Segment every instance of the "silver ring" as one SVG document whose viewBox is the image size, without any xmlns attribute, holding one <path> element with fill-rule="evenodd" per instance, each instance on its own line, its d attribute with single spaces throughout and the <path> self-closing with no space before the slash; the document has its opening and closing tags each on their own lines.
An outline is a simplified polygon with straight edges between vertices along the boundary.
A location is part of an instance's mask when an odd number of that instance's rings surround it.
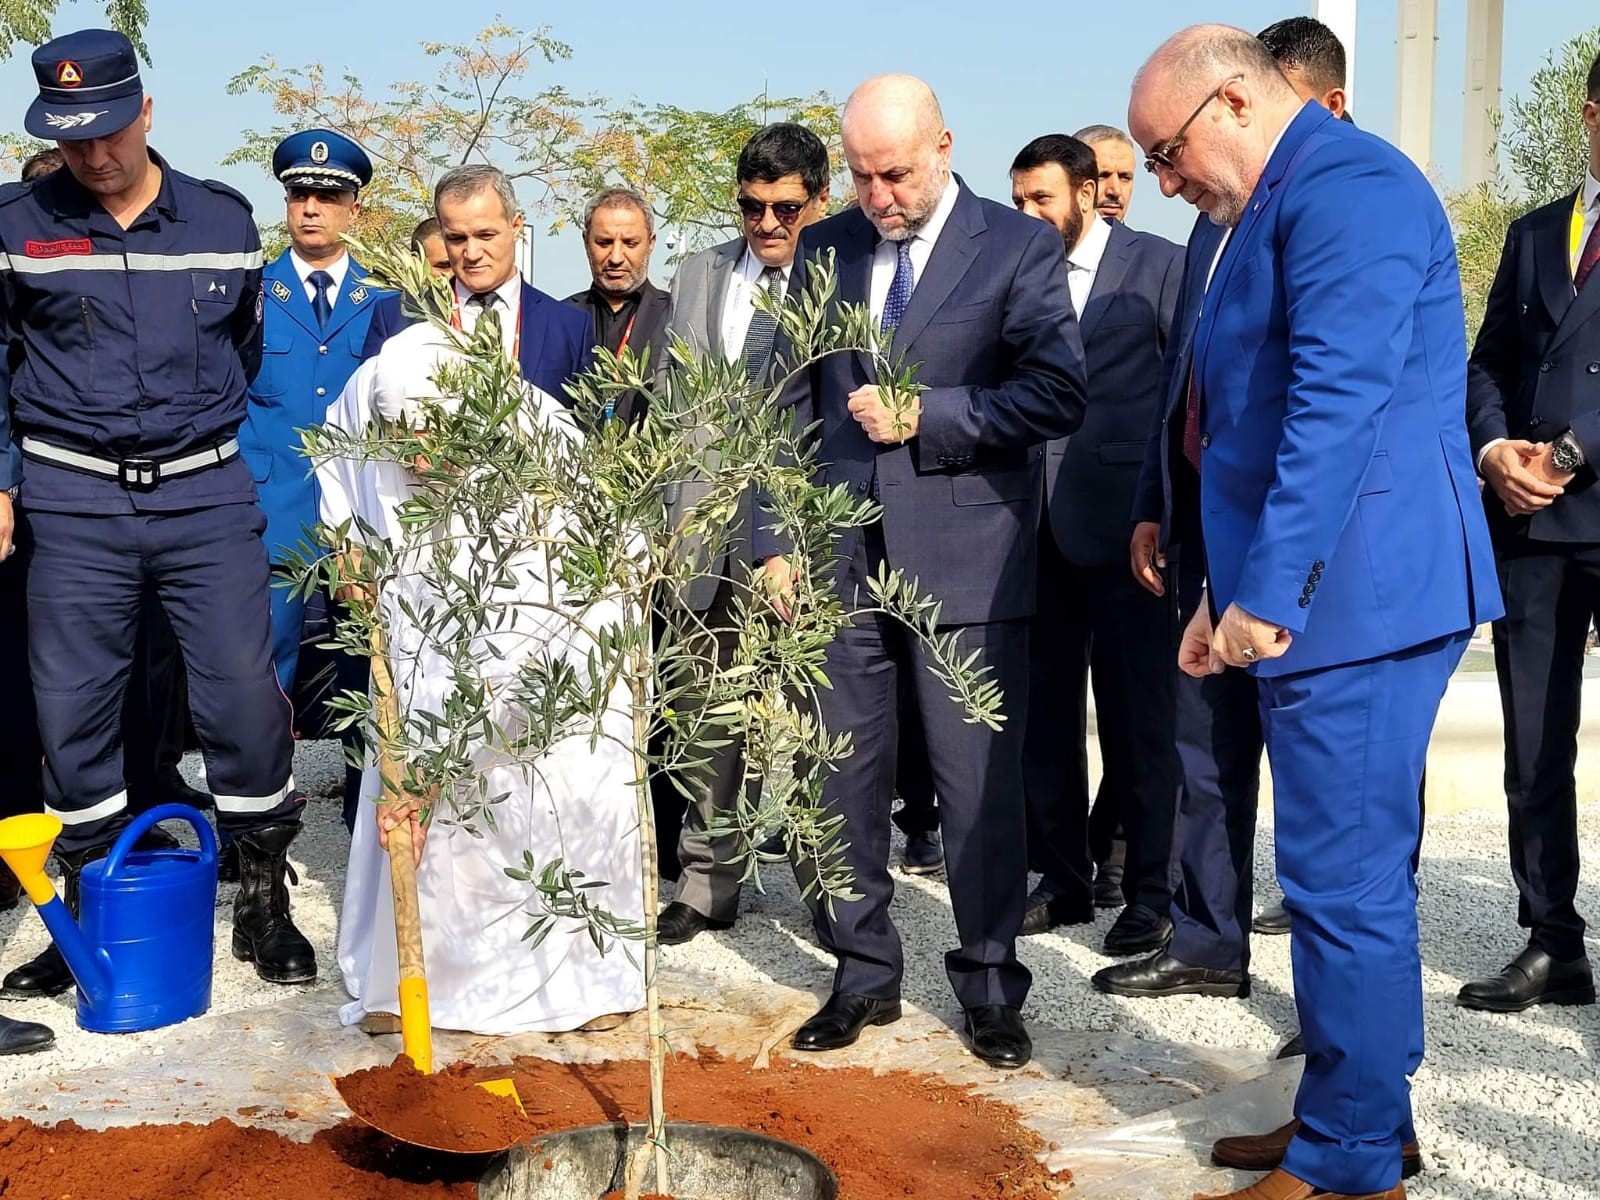
<svg viewBox="0 0 1600 1200">
<path fill-rule="evenodd" d="M 1254 662 L 1257 658 L 1257 650 L 1252 646 L 1246 646 L 1240 652 L 1242 658 L 1248 662 Z"/>
</svg>

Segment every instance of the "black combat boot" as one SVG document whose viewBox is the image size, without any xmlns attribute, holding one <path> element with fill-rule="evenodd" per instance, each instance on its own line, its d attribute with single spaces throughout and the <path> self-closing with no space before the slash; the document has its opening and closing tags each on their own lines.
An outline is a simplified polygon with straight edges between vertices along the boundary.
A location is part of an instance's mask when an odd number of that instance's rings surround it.
<svg viewBox="0 0 1600 1200">
<path fill-rule="evenodd" d="M 317 966 L 313 947 L 294 925 L 291 918 L 288 879 L 299 882 L 287 860 L 287 850 L 301 828 L 298 822 L 269 825 L 235 837 L 240 862 L 240 887 L 234 902 L 232 952 L 238 960 L 254 962 L 259 976 L 267 981 L 286 984 L 306 983 L 316 979 Z"/>
<path fill-rule="evenodd" d="M 41 1024 L 16 1020 L 0 1015 L 0 1055 L 11 1055 L 31 1053 L 47 1049 L 54 1044 L 55 1034 L 51 1029 Z"/>
<path fill-rule="evenodd" d="M 0 995 L 12 998 L 56 997 L 74 987 L 76 982 L 59 950 L 53 942 L 46 949 L 34 958 L 9 972 L 0 983 Z M 63 866 L 62 900 L 75 920 L 80 916 L 81 872 L 87 863 L 104 857 L 110 851 L 107 845 L 71 854 L 56 853 Z"/>
</svg>

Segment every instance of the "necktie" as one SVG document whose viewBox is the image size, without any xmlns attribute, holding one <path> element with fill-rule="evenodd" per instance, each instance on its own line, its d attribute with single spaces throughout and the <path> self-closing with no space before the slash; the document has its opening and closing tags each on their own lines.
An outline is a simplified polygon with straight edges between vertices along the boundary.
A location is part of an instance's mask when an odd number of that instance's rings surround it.
<svg viewBox="0 0 1600 1200">
<path fill-rule="evenodd" d="M 1597 219 L 1590 232 L 1580 256 L 1574 275 L 1574 290 L 1581 290 L 1588 279 L 1594 272 L 1597 265 L 1600 265 L 1600 219 Z"/>
<path fill-rule="evenodd" d="M 776 330 L 776 320 L 772 312 L 758 306 L 752 313 L 742 350 L 742 357 L 749 382 L 756 383 L 767 368 Z M 777 267 L 766 267 L 760 278 L 760 284 L 774 305 L 781 300 L 782 274 Z"/>
<path fill-rule="evenodd" d="M 328 291 L 334 283 L 331 276 L 327 271 L 317 270 L 310 273 L 308 280 L 313 288 L 312 303 L 313 313 L 321 329 L 325 328 L 331 315 L 331 306 L 328 296 Z"/>
<path fill-rule="evenodd" d="M 1200 407 L 1200 398 L 1197 384 L 1191 371 L 1187 392 L 1185 420 L 1182 448 L 1186 458 L 1198 474 L 1201 469 L 1201 437 L 1199 425 Z"/>
<path fill-rule="evenodd" d="M 881 331 L 892 334 L 902 320 L 909 303 L 915 285 L 914 270 L 910 255 L 912 238 L 907 238 L 896 243 L 897 255 L 895 271 L 886 297 L 881 320 Z"/>
</svg>

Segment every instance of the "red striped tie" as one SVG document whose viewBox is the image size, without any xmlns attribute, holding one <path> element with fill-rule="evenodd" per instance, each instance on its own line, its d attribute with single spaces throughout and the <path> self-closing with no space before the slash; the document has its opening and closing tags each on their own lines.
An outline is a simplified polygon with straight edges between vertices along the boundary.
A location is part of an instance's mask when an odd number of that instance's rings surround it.
<svg viewBox="0 0 1600 1200">
<path fill-rule="evenodd" d="M 1574 274 L 1574 290 L 1581 290 L 1588 279 L 1600 262 L 1600 219 L 1597 219 L 1589 234 Z"/>
<path fill-rule="evenodd" d="M 1184 455 L 1198 474 L 1201 469 L 1201 440 L 1199 415 L 1200 411 L 1200 398 L 1196 381 L 1191 372 L 1187 392 L 1186 411 L 1182 445 Z"/>
</svg>

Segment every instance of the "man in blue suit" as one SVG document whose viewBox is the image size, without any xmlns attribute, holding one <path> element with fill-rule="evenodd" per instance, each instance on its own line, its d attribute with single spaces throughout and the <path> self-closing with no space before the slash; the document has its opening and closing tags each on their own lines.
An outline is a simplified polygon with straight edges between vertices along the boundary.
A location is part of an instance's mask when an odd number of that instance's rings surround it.
<svg viewBox="0 0 1600 1200">
<path fill-rule="evenodd" d="M 1296 997 L 1308 1055 L 1295 1107 L 1299 1123 L 1280 1168 L 1234 1196 L 1244 1200 L 1403 1196 L 1401 1146 L 1413 1137 L 1407 1077 L 1422 1060 L 1421 986 L 1412 855 L 1419 832 L 1416 793 L 1439 700 L 1474 626 L 1502 611 L 1464 425 L 1465 351 L 1458 269 L 1447 219 L 1427 179 L 1396 149 L 1296 97 L 1266 47 L 1244 30 L 1201 25 L 1170 38 L 1138 73 L 1129 124 L 1165 194 L 1183 196 L 1229 232 L 1206 285 L 1189 366 L 1181 447 L 1198 474 L 1209 590 L 1185 633 L 1178 662 L 1191 676 L 1242 668 L 1255 674 L 1275 793 L 1279 875 L 1292 923 Z"/>
<path fill-rule="evenodd" d="M 1119 887 L 1129 902 L 1105 938 L 1107 954 L 1135 954 L 1160 948 L 1170 938 L 1170 861 L 1179 777 L 1173 738 L 1175 616 L 1168 598 L 1147 594 L 1127 572 L 1128 513 L 1161 390 L 1161 365 L 1182 275 L 1182 250 L 1166 240 L 1099 217 L 1095 210 L 1098 166 L 1095 151 L 1077 138 L 1051 133 L 1035 139 L 1020 151 L 1011 165 L 1012 200 L 1019 210 L 1048 221 L 1061 232 L 1068 262 L 1068 283 L 1089 367 L 1089 402 L 1082 427 L 1070 437 L 1050 441 L 1045 456 L 1045 503 L 1039 533 L 1039 609 L 1030 635 L 1030 694 L 1024 763 L 1030 865 L 1042 875 L 1024 917 L 1024 934 L 1093 920 L 1095 859 L 1091 852 L 1091 799 L 1101 824 L 1123 825 L 1127 857 Z M 1090 797 L 1087 748 L 1087 692 L 1092 677 L 1103 769 L 1098 796 Z"/>
<path fill-rule="evenodd" d="M 838 586 L 849 604 L 884 564 L 914 578 L 942 603 L 942 619 L 1004 692 L 1007 720 L 999 733 L 968 722 L 931 670 L 927 652 L 900 627 L 870 616 L 843 632 L 828 651 L 821 717 L 832 731 L 851 730 L 855 750 L 825 784 L 824 802 L 844 817 L 845 858 L 861 899 L 816 909 L 818 939 L 838 958 L 833 995 L 793 1036 L 796 1049 L 818 1051 L 850 1045 L 865 1027 L 899 1019 L 902 947 L 888 912 L 893 887 L 888 869 L 899 688 L 906 678 L 922 717 L 940 806 L 948 879 L 961 947 L 946 954 L 946 971 L 965 1013 L 965 1031 L 977 1056 L 994 1067 L 1020 1068 L 1032 1055 L 1020 1011 L 1032 979 L 1014 952 L 1027 892 L 1021 741 L 1026 722 L 1029 620 L 1034 612 L 1043 442 L 1071 434 L 1081 421 L 1086 397 L 1083 358 L 1068 292 L 1063 240 L 1049 225 L 974 196 L 949 170 L 952 139 L 931 89 L 910 76 L 889 75 L 861 84 L 843 109 L 843 142 L 860 205 L 803 232 L 791 292 L 802 290 L 813 256 L 832 250 L 839 270 L 836 302 L 867 305 L 878 328 L 892 334 L 891 353 L 918 364 L 919 410 L 902 421 L 885 403 L 866 355 L 835 354 L 814 365 L 799 382 L 796 420 L 803 428 L 817 421 L 821 480 L 880 500 L 883 519 L 840 540 Z M 776 596 L 788 590 L 790 569 L 772 529 L 761 527 L 752 540 Z"/>
<path fill-rule="evenodd" d="M 1596 995 L 1577 899 L 1580 871 L 1575 779 L 1585 645 L 1600 608 L 1600 495 L 1594 474 L 1600 459 L 1600 62 L 1598 56 L 1588 72 L 1582 118 L 1588 133 L 1587 169 L 1579 186 L 1512 224 L 1470 362 L 1468 402 L 1469 421 L 1506 600 L 1507 616 L 1494 629 L 1495 658 L 1505 720 L 1505 785 L 1508 799 L 1511 867 L 1518 888 L 1518 923 L 1530 931 L 1529 945 L 1498 974 L 1469 982 L 1457 996 L 1461 1005 L 1491 1011 L 1521 1011 L 1539 1003 L 1591 1004 Z"/>
<path fill-rule="evenodd" d="M 525 380 L 570 407 L 565 383 L 592 363 L 593 326 L 586 314 L 538 290 L 522 279 L 514 254 L 525 224 L 511 179 L 498 169 L 486 164 L 469 164 L 445 173 L 435 186 L 434 207 L 455 280 L 456 321 L 464 305 L 496 308 Z M 387 338 L 415 321 L 396 296 L 377 307 L 362 352 L 362 359 L 375 355 Z"/>
<path fill-rule="evenodd" d="M 333 131 L 312 128 L 284 139 L 273 152 L 273 174 L 284 184 L 290 246 L 263 270 L 263 364 L 249 391 L 248 415 L 238 437 L 268 523 L 264 537 L 273 564 L 289 562 L 302 544 L 311 545 L 320 507 L 315 476 L 303 452 L 299 430 L 319 424 L 357 366 L 377 299 L 342 239 L 360 213 L 359 189 L 370 181 L 373 167 L 361 146 Z M 271 593 L 273 661 L 281 689 L 293 697 L 307 604 L 303 593 L 277 585 Z"/>
</svg>

